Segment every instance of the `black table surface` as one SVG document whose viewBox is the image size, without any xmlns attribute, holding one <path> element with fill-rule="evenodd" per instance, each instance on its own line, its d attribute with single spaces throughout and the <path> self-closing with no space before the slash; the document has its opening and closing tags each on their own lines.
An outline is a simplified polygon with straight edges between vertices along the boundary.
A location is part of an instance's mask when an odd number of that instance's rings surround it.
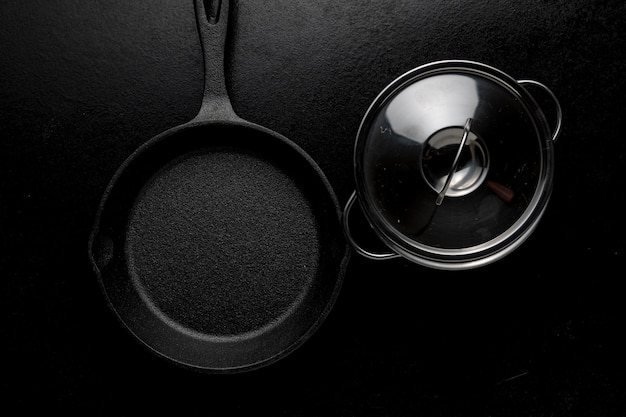
<svg viewBox="0 0 626 417">
<path fill-rule="evenodd" d="M 107 307 L 87 259 L 86 242 L 101 195 L 114 172 L 131 152 L 154 135 L 193 118 L 202 99 L 203 65 L 192 1 L 149 1 L 8 0 L 0 4 L 0 251 L 2 382 L 2 404 L 65 410 L 90 410 L 88 414 L 123 415 L 174 408 L 180 411 L 224 415 L 521 416 L 626 415 L 626 307 L 621 286 L 626 256 L 624 215 L 626 82 L 626 3 L 619 1 L 381 1 L 233 1 L 227 47 L 226 75 L 233 107 L 240 116 L 283 134 L 309 153 L 324 171 L 343 205 L 354 188 L 352 154 L 357 127 L 372 100 L 392 79 L 421 64 L 444 59 L 465 59 L 487 63 L 519 79 L 537 79 L 552 88 L 563 108 L 563 132 L 556 145 L 554 191 L 548 208 L 534 234 L 510 256 L 483 268 L 454 272 L 433 270 L 402 260 L 376 262 L 353 255 L 337 303 L 324 324 L 301 348 L 277 363 L 253 372 L 233 375 L 206 375 L 183 369 L 154 356 L 125 333 Z"/>
</svg>

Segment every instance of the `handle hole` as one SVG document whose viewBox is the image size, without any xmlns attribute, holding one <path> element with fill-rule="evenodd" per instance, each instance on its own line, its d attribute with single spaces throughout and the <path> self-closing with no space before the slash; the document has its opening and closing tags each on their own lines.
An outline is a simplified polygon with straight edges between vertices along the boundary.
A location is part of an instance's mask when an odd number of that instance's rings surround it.
<svg viewBox="0 0 626 417">
<path fill-rule="evenodd" d="M 204 3 L 207 20 L 209 24 L 216 25 L 219 21 L 221 6 L 221 0 L 204 0 Z"/>
</svg>

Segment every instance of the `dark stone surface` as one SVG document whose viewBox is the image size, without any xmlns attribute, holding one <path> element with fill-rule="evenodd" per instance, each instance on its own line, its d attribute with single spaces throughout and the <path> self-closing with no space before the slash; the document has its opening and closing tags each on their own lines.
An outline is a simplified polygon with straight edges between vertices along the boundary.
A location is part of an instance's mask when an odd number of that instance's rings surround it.
<svg viewBox="0 0 626 417">
<path fill-rule="evenodd" d="M 621 128 L 625 115 L 626 72 L 626 4 L 608 1 L 457 1 L 311 2 L 282 0 L 274 2 L 234 1 L 228 42 L 227 82 L 234 109 L 242 117 L 277 131 L 297 143 L 319 163 L 343 203 L 354 189 L 351 164 L 354 139 L 362 116 L 381 88 L 409 69 L 439 59 L 470 59 L 494 66 L 517 78 L 537 79 L 551 87 L 563 106 L 564 130 L 556 146 L 555 190 L 544 218 L 528 241 L 505 259 L 482 269 L 452 273 L 427 269 L 404 261 L 375 262 L 353 256 L 341 294 L 326 322 L 306 344 L 285 359 L 255 372 L 229 376 L 196 374 L 156 358 L 126 334 L 107 308 L 87 261 L 86 242 L 100 197 L 115 170 L 132 151 L 154 135 L 194 117 L 202 100 L 202 58 L 191 2 L 164 0 L 149 2 L 55 0 L 21 2 L 10 0 L 0 4 L 0 189 L 2 352 L 6 363 L 1 384 L 5 402 L 25 409 L 42 405 L 50 409 L 88 408 L 90 414 L 125 415 L 174 407 L 178 410 L 239 414 L 307 415 L 446 416 L 499 415 L 623 415 L 626 411 L 625 309 L 619 286 L 626 257 L 623 184 L 626 147 Z"/>
</svg>

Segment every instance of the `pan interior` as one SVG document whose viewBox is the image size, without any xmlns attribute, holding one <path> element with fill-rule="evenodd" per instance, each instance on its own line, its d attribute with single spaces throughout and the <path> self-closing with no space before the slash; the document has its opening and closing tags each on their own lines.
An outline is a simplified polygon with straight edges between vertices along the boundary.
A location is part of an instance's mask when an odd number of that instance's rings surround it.
<svg viewBox="0 0 626 417">
<path fill-rule="evenodd" d="M 142 298 L 162 318 L 185 331 L 211 337 L 251 336 L 277 324 L 304 300 L 316 274 L 320 250 L 315 214 L 305 194 L 289 175 L 273 163 L 248 150 L 234 147 L 207 148 L 180 156 L 153 175 L 140 192 L 130 213 L 126 238 L 126 255 L 133 282 Z"/>
</svg>

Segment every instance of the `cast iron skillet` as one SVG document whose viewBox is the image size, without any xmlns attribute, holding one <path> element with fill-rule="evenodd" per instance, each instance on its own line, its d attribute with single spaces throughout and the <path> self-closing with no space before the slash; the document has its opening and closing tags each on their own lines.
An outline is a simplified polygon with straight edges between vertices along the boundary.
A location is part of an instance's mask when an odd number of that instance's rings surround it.
<svg viewBox="0 0 626 417">
<path fill-rule="evenodd" d="M 201 370 L 220 372 L 250 370 L 273 362 L 291 352 L 308 338 L 326 317 L 336 298 L 342 282 L 349 253 L 342 231 L 338 201 L 322 171 L 304 151 L 281 135 L 239 118 L 232 109 L 224 81 L 224 53 L 228 14 L 228 1 L 196 0 L 195 5 L 196 17 L 205 59 L 205 91 L 200 111 L 194 119 L 154 137 L 134 152 L 116 172 L 102 198 L 89 242 L 89 255 L 108 303 L 127 329 L 154 352 L 179 364 Z"/>
</svg>

